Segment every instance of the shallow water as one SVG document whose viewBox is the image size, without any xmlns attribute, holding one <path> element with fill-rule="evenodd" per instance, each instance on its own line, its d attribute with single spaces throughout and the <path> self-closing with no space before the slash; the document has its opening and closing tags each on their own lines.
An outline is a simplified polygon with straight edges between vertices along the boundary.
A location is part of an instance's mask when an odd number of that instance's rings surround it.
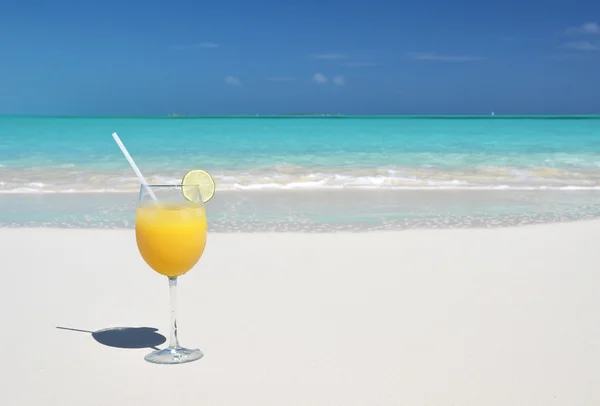
<svg viewBox="0 0 600 406">
<path fill-rule="evenodd" d="M 490 228 L 591 219 L 600 217 L 600 191 L 466 191 L 430 190 L 422 191 L 390 190 L 368 191 L 344 190 L 320 191 L 263 191 L 221 192 L 206 205 L 210 232 L 243 232 L 276 231 L 311 232 L 397 230 L 419 228 Z M 84 193 L 78 194 L 5 195 L 0 198 L 0 227 L 112 228 L 134 228 L 137 193 Z"/>
<path fill-rule="evenodd" d="M 482 189 L 600 189 L 600 116 L 578 117 L 536 117 L 504 118 L 496 116 L 472 118 L 349 117 L 341 118 L 91 118 L 0 117 L 0 193 L 108 191 L 135 191 L 139 183 L 110 136 L 116 130 L 151 183 L 177 183 L 188 170 L 198 168 L 208 169 L 217 181 L 219 190 L 271 190 L 356 188 L 375 189 L 471 188 Z"/>
</svg>

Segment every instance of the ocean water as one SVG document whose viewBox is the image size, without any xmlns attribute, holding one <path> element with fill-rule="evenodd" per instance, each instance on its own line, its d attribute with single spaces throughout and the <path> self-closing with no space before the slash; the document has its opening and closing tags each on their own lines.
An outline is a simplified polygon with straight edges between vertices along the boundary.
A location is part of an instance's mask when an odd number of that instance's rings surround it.
<svg viewBox="0 0 600 406">
<path fill-rule="evenodd" d="M 213 229 L 223 231 L 281 230 L 388 229 L 423 227 L 486 227 L 593 218 L 600 215 L 600 116 L 542 117 L 156 117 L 150 118 L 0 117 L 0 226 L 111 227 L 132 227 L 138 181 L 110 135 L 116 130 L 150 183 L 177 183 L 189 169 L 202 168 L 212 173 L 217 183 L 217 195 L 209 208 Z"/>
</svg>

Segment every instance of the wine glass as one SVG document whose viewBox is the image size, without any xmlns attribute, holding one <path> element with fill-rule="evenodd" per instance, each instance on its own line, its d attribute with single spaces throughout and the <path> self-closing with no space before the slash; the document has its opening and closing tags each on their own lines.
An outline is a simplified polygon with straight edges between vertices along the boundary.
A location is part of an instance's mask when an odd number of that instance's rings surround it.
<svg viewBox="0 0 600 406">
<path fill-rule="evenodd" d="M 206 244 L 207 232 L 207 222 L 206 213 L 199 185 L 144 185 L 140 187 L 139 199 L 136 214 L 136 240 L 139 251 L 146 263 L 156 272 L 167 277 L 169 282 L 171 310 L 171 331 L 169 345 L 166 349 L 155 351 L 145 356 L 146 361 L 159 364 L 178 364 L 190 362 L 200 359 L 204 354 L 198 349 L 187 349 L 179 345 L 177 334 L 176 309 L 176 289 L 178 278 L 193 268 L 202 255 Z"/>
</svg>

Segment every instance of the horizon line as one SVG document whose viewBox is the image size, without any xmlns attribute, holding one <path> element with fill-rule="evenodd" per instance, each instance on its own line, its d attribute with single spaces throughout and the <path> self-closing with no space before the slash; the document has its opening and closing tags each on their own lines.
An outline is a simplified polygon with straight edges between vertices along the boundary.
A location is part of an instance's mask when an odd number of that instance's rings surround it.
<svg viewBox="0 0 600 406">
<path fill-rule="evenodd" d="M 398 118 L 405 117 L 474 117 L 495 118 L 520 117 L 600 117 L 600 113 L 559 113 L 549 114 L 537 113 L 533 114 L 529 113 L 520 113 L 492 114 L 476 113 L 446 114 L 440 113 L 406 114 L 389 113 L 383 114 L 369 114 L 359 113 L 355 114 L 339 113 L 288 113 L 278 114 L 274 113 L 262 114 L 253 113 L 235 114 L 185 114 L 141 115 L 81 115 L 59 114 L 0 114 L 0 118 L 12 117 L 43 118 L 169 118 L 173 119 L 182 118 L 271 118 L 276 117 L 305 118 L 337 118 L 368 117 L 394 117 Z"/>
</svg>

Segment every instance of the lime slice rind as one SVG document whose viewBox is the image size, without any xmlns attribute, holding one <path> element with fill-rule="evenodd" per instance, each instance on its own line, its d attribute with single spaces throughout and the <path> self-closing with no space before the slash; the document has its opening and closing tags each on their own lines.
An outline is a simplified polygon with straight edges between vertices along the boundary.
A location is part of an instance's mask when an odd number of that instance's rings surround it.
<svg viewBox="0 0 600 406">
<path fill-rule="evenodd" d="M 208 202 L 214 196 L 216 187 L 215 181 L 209 173 L 200 169 L 188 171 L 182 180 L 182 192 L 184 197 L 189 201 L 198 201 L 198 191 L 200 192 L 203 203 Z"/>
</svg>

